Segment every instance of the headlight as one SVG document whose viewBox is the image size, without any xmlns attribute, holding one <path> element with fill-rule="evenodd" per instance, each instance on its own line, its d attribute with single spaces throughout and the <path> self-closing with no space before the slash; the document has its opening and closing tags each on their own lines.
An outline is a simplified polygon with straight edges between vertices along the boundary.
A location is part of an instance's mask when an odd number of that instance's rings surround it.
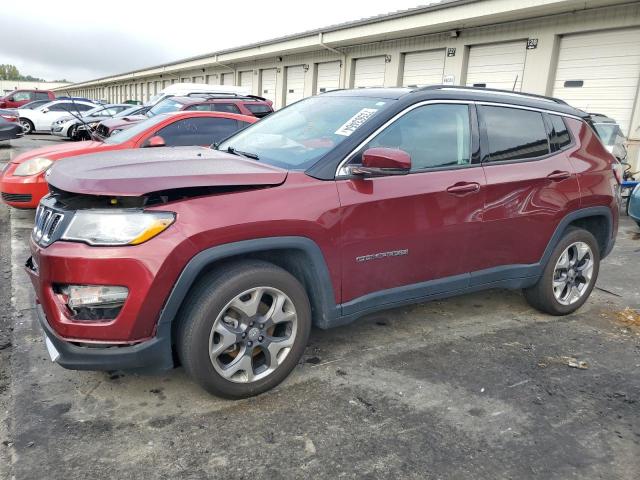
<svg viewBox="0 0 640 480">
<path fill-rule="evenodd" d="M 14 171 L 13 175 L 18 176 L 30 176 L 38 174 L 44 171 L 50 167 L 53 162 L 47 158 L 41 157 L 37 157 L 28 160 L 20 164 Z"/>
<path fill-rule="evenodd" d="M 111 132 L 110 136 L 113 136 L 121 132 L 123 130 L 121 129 L 115 129 Z"/>
<path fill-rule="evenodd" d="M 148 212 L 137 210 L 85 210 L 76 213 L 62 236 L 63 240 L 79 241 L 94 245 L 112 246 L 121 245 L 138 245 L 154 237 L 169 227 L 175 221 L 175 214 L 170 212 Z"/>
</svg>

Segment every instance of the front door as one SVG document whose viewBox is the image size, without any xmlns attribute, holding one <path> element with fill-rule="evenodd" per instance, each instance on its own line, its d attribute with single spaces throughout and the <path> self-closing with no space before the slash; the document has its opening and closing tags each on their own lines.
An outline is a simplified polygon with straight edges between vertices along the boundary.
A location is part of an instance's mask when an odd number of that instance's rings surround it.
<svg viewBox="0 0 640 480">
<path fill-rule="evenodd" d="M 403 115 L 358 150 L 349 165 L 360 163 L 362 152 L 373 147 L 397 148 L 409 153 L 413 167 L 408 175 L 360 179 L 356 178 L 338 179 L 337 184 L 342 210 L 342 299 L 344 315 L 366 307 L 371 303 L 384 304 L 443 289 L 462 288 L 468 284 L 467 260 L 469 248 L 481 225 L 485 182 L 483 170 L 479 163 L 475 163 L 478 139 L 470 114 L 473 106 L 463 103 L 434 103 L 420 106 Z M 444 281 L 423 284 L 428 281 L 440 279 Z"/>
</svg>

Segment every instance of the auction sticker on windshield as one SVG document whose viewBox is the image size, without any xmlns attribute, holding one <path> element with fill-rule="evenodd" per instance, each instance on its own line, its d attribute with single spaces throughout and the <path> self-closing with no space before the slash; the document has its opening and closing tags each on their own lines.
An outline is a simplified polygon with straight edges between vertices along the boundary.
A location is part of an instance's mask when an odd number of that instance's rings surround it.
<svg viewBox="0 0 640 480">
<path fill-rule="evenodd" d="M 334 134 L 345 136 L 349 136 L 363 124 L 372 116 L 378 111 L 377 109 L 363 108 L 352 117 L 339 128 Z"/>
</svg>

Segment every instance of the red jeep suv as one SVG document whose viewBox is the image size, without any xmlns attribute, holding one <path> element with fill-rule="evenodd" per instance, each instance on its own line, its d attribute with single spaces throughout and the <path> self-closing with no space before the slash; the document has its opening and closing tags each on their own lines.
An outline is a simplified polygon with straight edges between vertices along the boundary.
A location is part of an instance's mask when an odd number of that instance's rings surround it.
<svg viewBox="0 0 640 480">
<path fill-rule="evenodd" d="M 429 87 L 335 91 L 300 101 L 265 118 L 219 144 L 217 150 L 180 147 L 108 152 L 58 161 L 49 172 L 50 195 L 43 199 L 37 212 L 27 269 L 37 293 L 39 315 L 51 358 L 66 368 L 98 370 L 163 370 L 178 363 L 209 392 L 234 399 L 254 395 L 276 386 L 291 372 L 303 354 L 312 324 L 322 329 L 345 324 L 369 312 L 491 288 L 523 289 L 531 306 L 553 315 L 565 315 L 581 307 L 595 286 L 600 260 L 612 250 L 618 226 L 618 184 L 612 168 L 613 160 L 590 125 L 589 115 L 551 98 L 480 89 Z"/>
</svg>

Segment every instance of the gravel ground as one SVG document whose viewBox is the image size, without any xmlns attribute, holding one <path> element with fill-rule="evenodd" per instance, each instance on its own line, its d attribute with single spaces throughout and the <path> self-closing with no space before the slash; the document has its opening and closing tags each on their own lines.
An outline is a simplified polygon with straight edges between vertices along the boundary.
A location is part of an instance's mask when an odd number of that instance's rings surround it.
<svg viewBox="0 0 640 480">
<path fill-rule="evenodd" d="M 302 362 L 280 387 L 257 398 L 233 402 L 209 396 L 188 380 L 180 368 L 160 377 L 67 371 L 49 361 L 33 309 L 34 295 L 22 266 L 28 254 L 26 244 L 34 214 L 0 207 L 0 415 L 0 478 L 31 479 L 202 478 L 328 478 L 348 478 L 637 479 L 640 468 L 640 335 L 638 263 L 640 229 L 623 217 L 616 249 L 602 264 L 597 290 L 578 313 L 560 318 L 543 315 L 529 308 L 519 292 L 497 290 L 387 311 L 365 318 L 351 326 L 328 331 L 314 331 Z M 53 141 L 46 137 L 31 136 L 0 149 L 0 163 L 17 151 Z"/>
</svg>

